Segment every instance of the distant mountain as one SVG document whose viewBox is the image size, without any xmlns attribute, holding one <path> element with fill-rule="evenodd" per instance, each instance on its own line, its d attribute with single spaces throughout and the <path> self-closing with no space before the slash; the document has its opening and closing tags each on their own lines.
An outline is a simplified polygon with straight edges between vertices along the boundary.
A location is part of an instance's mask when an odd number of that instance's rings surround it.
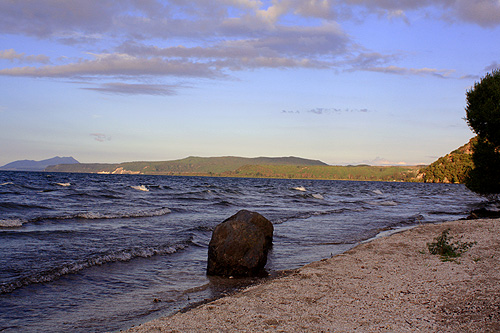
<svg viewBox="0 0 500 333">
<path fill-rule="evenodd" d="M 248 158 L 227 156 L 225 157 L 188 157 L 183 159 L 171 161 L 141 162 L 130 162 L 115 164 L 91 164 L 87 163 L 58 165 L 48 167 L 45 171 L 60 172 L 115 174 L 137 174 L 160 175 L 191 176 L 236 177 L 257 178 L 279 178 L 366 180 L 403 181 L 413 181 L 420 167 L 414 166 L 403 167 L 399 166 L 376 167 L 372 166 L 331 166 L 318 160 L 313 160 L 295 157 L 268 157 Z"/>
<path fill-rule="evenodd" d="M 55 165 L 64 164 L 80 164 L 77 160 L 72 157 L 61 157 L 57 156 L 57 157 L 39 161 L 29 160 L 20 160 L 12 162 L 0 167 L 0 170 L 21 171 L 44 171 L 47 167 Z"/>
<path fill-rule="evenodd" d="M 111 164 L 82 163 L 77 165 L 59 165 L 48 167 L 45 171 L 58 172 L 102 173 L 119 174 L 174 174 L 178 175 L 183 174 L 221 174 L 225 172 L 230 172 L 247 165 L 282 165 L 327 166 L 327 164 L 318 160 L 312 160 L 295 157 L 267 157 L 247 158 L 230 156 L 220 157 L 195 157 L 191 156 L 183 159 L 170 161 L 152 161 L 130 162 Z"/>
</svg>

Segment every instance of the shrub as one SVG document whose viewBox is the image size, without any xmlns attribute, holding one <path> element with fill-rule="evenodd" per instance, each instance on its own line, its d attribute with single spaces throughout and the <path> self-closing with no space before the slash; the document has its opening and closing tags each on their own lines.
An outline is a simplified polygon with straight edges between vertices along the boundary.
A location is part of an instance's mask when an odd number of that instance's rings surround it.
<svg viewBox="0 0 500 333">
<path fill-rule="evenodd" d="M 435 242 L 431 243 L 426 243 L 430 253 L 436 255 L 440 255 L 442 261 L 448 261 L 452 258 L 460 257 L 462 253 L 466 251 L 477 242 L 461 242 L 457 241 L 453 243 L 449 243 L 453 237 L 449 237 L 450 228 L 443 230 L 441 235 L 435 238 Z"/>
</svg>

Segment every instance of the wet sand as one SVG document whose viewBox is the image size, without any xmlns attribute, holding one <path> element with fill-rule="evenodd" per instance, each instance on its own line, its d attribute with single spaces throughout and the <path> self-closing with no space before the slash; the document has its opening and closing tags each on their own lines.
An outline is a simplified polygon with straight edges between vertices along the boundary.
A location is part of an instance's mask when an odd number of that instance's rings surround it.
<svg viewBox="0 0 500 333">
<path fill-rule="evenodd" d="M 199 306 L 186 312 L 154 320 L 133 328 L 129 332 L 292 332 L 411 332 L 415 331 L 432 332 L 491 332 L 500 331 L 500 219 L 482 219 L 478 220 L 465 220 L 419 226 L 409 230 L 361 244 L 343 254 L 309 264 L 286 276 L 270 280 L 247 288 L 242 291 Z M 441 261 L 439 256 L 430 254 L 426 245 L 448 228 L 453 241 L 478 242 L 454 261 Z"/>
</svg>

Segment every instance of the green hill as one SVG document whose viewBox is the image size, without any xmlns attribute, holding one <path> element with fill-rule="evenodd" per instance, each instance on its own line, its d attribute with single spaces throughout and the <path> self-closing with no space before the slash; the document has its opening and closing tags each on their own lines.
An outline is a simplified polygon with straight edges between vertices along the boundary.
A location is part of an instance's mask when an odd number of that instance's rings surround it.
<svg viewBox="0 0 500 333">
<path fill-rule="evenodd" d="M 151 162 L 130 162 L 115 164 L 91 164 L 81 163 L 77 165 L 58 165 L 49 167 L 44 171 L 54 172 L 96 173 L 113 174 L 137 174 L 160 175 L 207 176 L 224 177 L 271 178 L 320 179 L 347 180 L 374 180 L 397 181 L 413 181 L 418 171 L 419 167 L 384 166 L 380 167 L 364 165 L 354 166 L 331 166 L 321 161 L 292 157 L 281 157 L 273 158 L 269 157 L 247 158 L 229 156 L 229 157 L 190 157 L 180 160 Z"/>
<path fill-rule="evenodd" d="M 295 157 L 278 157 L 274 158 L 268 157 L 248 158 L 227 156 L 229 157 L 188 157 L 184 159 L 171 161 L 157 161 L 151 162 L 147 161 L 137 162 L 128 162 L 116 164 L 103 164 L 81 163 L 77 165 L 58 165 L 49 167 L 44 171 L 53 172 L 70 172 L 93 173 L 137 174 L 152 174 L 193 175 L 197 174 L 202 175 L 211 175 L 234 171 L 241 167 L 248 165 L 296 165 L 319 166 L 327 166 L 327 164 L 317 160 L 312 160 Z"/>
<path fill-rule="evenodd" d="M 374 181 L 413 181 L 420 167 L 416 166 L 370 166 L 366 165 L 352 166 L 315 166 L 287 165 L 246 165 L 234 171 L 224 173 L 223 176 L 240 177 L 279 178 L 308 179 L 343 180 Z"/>
<path fill-rule="evenodd" d="M 63 164 L 47 167 L 44 171 L 53 172 L 94 173 L 113 174 L 133 174 L 193 176 L 236 177 L 260 178 L 328 179 L 333 180 L 362 180 L 385 181 L 402 181 L 448 183 L 463 183 L 467 172 L 473 167 L 472 156 L 472 146 L 475 141 L 475 137 L 465 145 L 440 158 L 428 166 L 371 166 L 367 165 L 347 166 L 331 166 L 318 160 L 313 160 L 294 157 L 269 157 L 247 158 L 230 156 L 222 157 L 188 157 L 183 159 L 170 161 L 152 161 L 129 162 L 113 164 L 95 164 L 91 163 Z"/>
<path fill-rule="evenodd" d="M 426 182 L 443 183 L 464 183 L 465 178 L 469 170 L 473 169 L 472 152 L 472 147 L 477 139 L 473 137 L 469 142 L 448 154 L 440 158 L 428 166 L 420 170 L 417 176 L 417 180 Z"/>
</svg>

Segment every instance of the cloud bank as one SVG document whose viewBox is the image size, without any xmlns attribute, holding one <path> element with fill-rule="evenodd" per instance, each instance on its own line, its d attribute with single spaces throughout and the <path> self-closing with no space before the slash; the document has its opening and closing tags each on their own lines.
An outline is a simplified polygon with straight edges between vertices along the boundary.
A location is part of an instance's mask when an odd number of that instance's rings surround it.
<svg viewBox="0 0 500 333">
<path fill-rule="evenodd" d="M 360 109 L 346 108 L 328 108 L 316 107 L 318 108 L 314 108 L 303 111 L 297 110 L 282 110 L 281 112 L 284 114 L 297 114 L 306 113 L 318 115 L 325 115 L 339 113 L 358 113 L 356 112 L 365 113 L 370 112 L 368 109 L 364 108 Z"/>
<path fill-rule="evenodd" d="M 74 45 L 93 52 L 85 52 L 77 59 L 52 59 L 47 55 L 28 55 L 12 48 L 0 50 L 0 58 L 8 62 L 0 71 L 1 76 L 40 77 L 83 80 L 88 82 L 105 81 L 87 89 L 107 93 L 131 94 L 172 95 L 180 88 L 169 80 L 198 78 L 215 79 L 228 78 L 238 71 L 260 69 L 330 69 L 336 71 L 369 71 L 395 75 L 429 75 L 446 79 L 453 75 L 453 70 L 440 68 L 405 68 L 397 66 L 398 55 L 371 51 L 358 44 L 342 27 L 342 21 L 359 20 L 371 15 L 390 20 L 401 19 L 410 24 L 407 13 L 418 12 L 451 22 L 474 24 L 486 28 L 500 26 L 500 2 L 496 0 L 333 0 L 312 1 L 290 0 L 275 1 L 237 0 L 192 1 L 161 0 L 65 0 L 17 0 L 0 2 L 0 33 L 46 40 L 56 44 Z M 156 81 L 149 85 L 139 83 L 145 78 Z M 123 81 L 140 80 L 131 83 Z"/>
</svg>

